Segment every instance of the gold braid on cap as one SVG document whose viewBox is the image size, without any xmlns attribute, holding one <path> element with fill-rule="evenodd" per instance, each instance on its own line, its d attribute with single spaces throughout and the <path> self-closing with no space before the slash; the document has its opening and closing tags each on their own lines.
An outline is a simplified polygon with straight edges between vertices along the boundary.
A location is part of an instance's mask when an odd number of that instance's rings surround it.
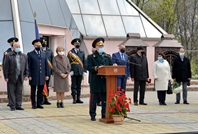
<svg viewBox="0 0 198 134">
<path fill-rule="evenodd" d="M 103 41 L 100 41 L 96 43 L 96 47 L 98 45 L 103 45 Z"/>
<path fill-rule="evenodd" d="M 34 45 L 42 46 L 41 45 L 41 43 L 39 42 L 35 42 Z"/>
</svg>

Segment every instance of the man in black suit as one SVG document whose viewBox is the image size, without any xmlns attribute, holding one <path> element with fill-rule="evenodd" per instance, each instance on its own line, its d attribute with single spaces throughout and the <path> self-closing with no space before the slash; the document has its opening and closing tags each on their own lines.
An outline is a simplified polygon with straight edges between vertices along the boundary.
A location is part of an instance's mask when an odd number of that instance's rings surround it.
<svg viewBox="0 0 198 134">
<path fill-rule="evenodd" d="M 53 51 L 49 48 L 47 46 L 47 38 L 45 37 L 41 37 L 42 49 L 42 50 L 46 55 L 47 59 L 49 63 L 48 65 L 48 70 L 49 78 L 46 82 L 46 83 L 48 94 L 49 96 L 49 87 L 50 77 L 52 73 L 52 68 L 50 67 L 53 67 L 49 65 L 50 63 L 52 65 L 52 61 L 54 56 Z M 44 94 L 43 93 L 44 99 L 43 104 L 50 105 L 52 104 L 48 101 L 48 96 L 47 96 Z"/>
<path fill-rule="evenodd" d="M 71 41 L 72 46 L 73 44 L 74 46 L 75 47 L 68 52 L 68 56 L 71 65 L 71 69 L 70 73 L 71 77 L 71 89 L 72 93 L 71 94 L 73 98 L 73 104 L 78 103 L 82 103 L 84 102 L 80 100 L 81 90 L 81 84 L 83 77 L 87 76 L 86 75 L 85 62 L 85 56 L 84 52 L 79 49 L 80 48 L 80 44 L 81 40 L 78 38 L 76 38 Z"/>
<path fill-rule="evenodd" d="M 179 56 L 174 59 L 172 66 L 172 76 L 173 80 L 177 82 L 181 85 L 182 83 L 183 97 L 183 104 L 189 104 L 187 100 L 187 85 L 190 84 L 191 76 L 192 78 L 191 69 L 190 61 L 187 57 L 183 56 L 185 55 L 185 51 L 184 48 L 180 48 L 179 52 Z M 175 104 L 180 104 L 180 93 L 176 94 L 176 100 Z"/>
<path fill-rule="evenodd" d="M 3 68 L 3 74 L 5 78 L 4 69 L 5 71 L 4 66 L 4 64 L 5 56 L 9 53 L 13 51 L 13 44 L 16 42 L 18 42 L 18 38 L 14 37 L 10 38 L 6 41 L 9 43 L 11 47 L 7 49 L 4 53 L 3 60 L 3 64 L 2 62 L 3 66 L 2 64 Z M 7 85 L 7 97 L 9 101 L 9 96 L 8 83 Z M 6 105 L 9 106 L 9 103 Z"/>
<path fill-rule="evenodd" d="M 140 65 L 139 66 L 137 65 L 131 64 L 130 66 L 131 80 L 134 81 L 134 99 L 133 97 L 134 105 L 138 106 L 136 105 L 138 105 L 138 99 L 137 101 L 139 86 L 140 88 L 140 99 L 139 104 L 142 105 L 146 105 L 148 104 L 144 102 L 145 91 L 146 85 L 146 80 L 147 82 L 149 77 L 148 70 L 148 66 L 147 59 L 145 55 L 145 51 L 143 47 L 142 46 L 138 46 L 137 49 L 137 53 L 133 55 L 132 56 L 130 60 L 131 63 L 135 63 Z"/>
<path fill-rule="evenodd" d="M 33 44 L 35 49 L 27 54 L 28 56 L 28 60 L 29 76 L 29 83 L 31 87 L 31 93 L 32 109 L 40 108 L 43 109 L 44 107 L 42 106 L 43 100 L 43 90 L 45 81 L 49 80 L 48 67 L 46 55 L 45 53 L 41 51 L 41 41 L 40 39 L 36 39 L 31 43 Z M 35 96 L 36 88 L 38 89 L 37 92 L 37 103 L 36 105 Z"/>
</svg>

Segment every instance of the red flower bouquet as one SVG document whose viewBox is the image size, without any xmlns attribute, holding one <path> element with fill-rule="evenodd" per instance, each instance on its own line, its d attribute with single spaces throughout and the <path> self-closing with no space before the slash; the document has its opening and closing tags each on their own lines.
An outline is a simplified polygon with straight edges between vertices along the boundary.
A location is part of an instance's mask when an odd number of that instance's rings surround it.
<svg viewBox="0 0 198 134">
<path fill-rule="evenodd" d="M 130 108 L 129 104 L 131 104 L 131 99 L 126 97 L 126 93 L 125 95 L 124 90 L 120 91 L 118 91 L 115 93 L 112 92 L 112 90 L 109 90 L 109 95 L 108 100 L 109 104 L 108 107 L 108 111 L 110 115 L 117 115 L 126 116 L 126 113 L 129 112 L 130 112 Z"/>
</svg>

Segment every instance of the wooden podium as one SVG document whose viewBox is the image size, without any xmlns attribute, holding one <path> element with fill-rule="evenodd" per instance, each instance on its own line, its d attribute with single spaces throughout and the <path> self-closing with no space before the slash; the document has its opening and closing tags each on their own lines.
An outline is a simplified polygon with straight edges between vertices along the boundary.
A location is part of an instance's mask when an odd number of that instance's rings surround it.
<svg viewBox="0 0 198 134">
<path fill-rule="evenodd" d="M 114 94 L 115 93 L 117 89 L 117 76 L 120 75 L 124 75 L 126 74 L 125 71 L 126 66 L 104 66 L 100 68 L 98 68 L 98 74 L 96 75 L 101 75 L 106 76 L 106 109 L 105 118 L 98 120 L 101 122 L 108 123 L 112 123 L 114 122 L 112 117 L 113 116 L 109 115 L 108 110 L 108 104 L 109 106 L 108 100 L 109 94 L 109 90 L 112 90 Z"/>
</svg>

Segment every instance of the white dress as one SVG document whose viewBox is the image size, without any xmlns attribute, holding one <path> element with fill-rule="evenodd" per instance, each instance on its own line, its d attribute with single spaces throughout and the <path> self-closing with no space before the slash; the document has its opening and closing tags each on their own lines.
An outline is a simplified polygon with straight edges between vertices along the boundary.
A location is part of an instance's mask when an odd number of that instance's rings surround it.
<svg viewBox="0 0 198 134">
<path fill-rule="evenodd" d="M 164 61 L 162 64 L 161 62 L 157 60 L 158 61 L 155 61 L 153 68 L 153 77 L 158 79 L 156 80 L 155 81 L 155 90 L 158 91 L 164 91 L 168 89 L 168 80 L 171 80 L 170 67 L 169 63 L 165 60 Z"/>
</svg>

